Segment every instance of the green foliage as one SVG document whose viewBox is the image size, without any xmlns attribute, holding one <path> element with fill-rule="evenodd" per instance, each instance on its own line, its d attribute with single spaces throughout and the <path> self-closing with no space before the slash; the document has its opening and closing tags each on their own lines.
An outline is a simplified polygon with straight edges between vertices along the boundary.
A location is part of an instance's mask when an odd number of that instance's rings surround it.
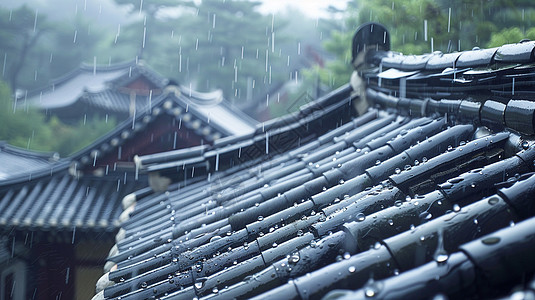
<svg viewBox="0 0 535 300">
<path fill-rule="evenodd" d="M 494 47 L 509 43 L 514 43 L 526 38 L 535 39 L 535 3 L 531 0 L 484 0 L 478 1 L 462 0 L 378 0 L 371 1 L 353 0 L 349 4 L 346 14 L 346 30 L 339 30 L 331 35 L 331 39 L 325 43 L 325 48 L 338 58 L 319 73 L 323 83 L 336 87 L 348 82 L 351 70 L 349 63 L 350 58 L 349 51 L 352 37 L 354 32 L 360 24 L 371 21 L 382 23 L 389 29 L 390 33 L 392 50 L 408 54 L 421 54 L 433 51 L 451 52 L 468 50 L 476 46 L 483 47 Z M 332 80 L 332 74 L 338 74 L 339 80 Z"/>
<path fill-rule="evenodd" d="M 77 125 L 73 126 L 63 124 L 60 120 L 55 117 L 51 118 L 50 122 L 47 124 L 60 138 L 56 140 L 53 149 L 64 156 L 78 151 L 87 146 L 106 133 L 112 130 L 116 127 L 116 120 L 113 118 L 108 118 L 107 122 L 103 117 L 93 116 L 92 118 L 87 120 L 86 122 L 80 121 Z"/>
<path fill-rule="evenodd" d="M 18 108 L 13 105 L 10 89 L 5 82 L 0 81 L 0 120 L 2 120 L 2 126 L 0 126 L 0 140 L 4 140 L 13 145 L 23 148 L 39 151 L 51 151 L 58 152 L 61 156 L 65 156 L 83 148 L 102 135 L 114 128 L 116 124 L 115 120 L 110 119 L 106 123 L 104 120 L 96 118 L 88 120 L 85 124 L 81 122 L 75 126 L 65 125 L 55 117 L 46 120 L 45 116 L 39 112 L 31 108 L 22 107 Z"/>
<path fill-rule="evenodd" d="M 12 103 L 10 90 L 6 83 L 0 81 L 0 118 L 2 121 L 2 126 L 0 126 L 0 140 L 5 140 L 14 145 L 23 148 L 29 148 L 35 150 L 49 150 L 49 145 L 54 139 L 53 131 L 44 125 L 44 116 L 33 110 L 16 109 Z"/>
<path fill-rule="evenodd" d="M 532 40 L 535 40 L 535 28 L 528 29 L 524 34 L 520 28 L 514 27 L 503 29 L 500 31 L 492 34 L 489 42 L 487 47 L 498 47 L 505 44 L 515 43 L 525 38 Z"/>
<path fill-rule="evenodd" d="M 316 72 L 319 74 L 321 81 L 331 87 L 338 87 L 348 82 L 348 79 L 351 73 L 351 41 L 353 33 L 351 32 L 346 32 L 336 31 L 331 34 L 331 38 L 323 44 L 327 51 L 337 54 L 337 59 L 328 62 L 325 70 L 316 67 Z"/>
</svg>

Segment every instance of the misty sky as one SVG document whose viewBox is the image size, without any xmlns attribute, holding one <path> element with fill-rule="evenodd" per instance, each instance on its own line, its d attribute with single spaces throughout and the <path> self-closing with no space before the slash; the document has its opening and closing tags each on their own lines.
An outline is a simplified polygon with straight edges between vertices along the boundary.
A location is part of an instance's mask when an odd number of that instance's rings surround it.
<svg viewBox="0 0 535 300">
<path fill-rule="evenodd" d="M 300 10 L 305 14 L 312 18 L 321 17 L 326 17 L 327 15 L 326 11 L 328 6 L 333 6 L 339 9 L 345 9 L 348 0 L 332 0 L 328 1 L 324 0 L 263 0 L 262 11 L 269 12 L 278 12 L 283 11 L 285 7 L 290 6 L 296 8 Z"/>
<path fill-rule="evenodd" d="M 67 19 L 72 18 L 78 13 L 97 18 L 104 25 L 109 25 L 115 27 L 117 24 L 126 22 L 130 16 L 127 16 L 127 8 L 118 6 L 111 0 L 20 0 L 18 1 L 0 1 L 0 7 L 11 8 L 15 8 L 23 4 L 33 7 L 41 13 L 45 14 L 51 19 Z M 289 7 L 297 8 L 310 18 L 315 18 L 328 17 L 327 9 L 330 5 L 340 9 L 345 9 L 348 0 L 332 0 L 328 1 L 324 0 L 260 0 L 263 4 L 260 9 L 262 13 L 277 13 L 282 12 Z"/>
</svg>

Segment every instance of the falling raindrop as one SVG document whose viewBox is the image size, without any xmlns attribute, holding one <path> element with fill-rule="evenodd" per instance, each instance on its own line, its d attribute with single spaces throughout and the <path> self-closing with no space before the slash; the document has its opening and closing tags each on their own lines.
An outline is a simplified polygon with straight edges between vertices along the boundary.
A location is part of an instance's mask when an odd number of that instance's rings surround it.
<svg viewBox="0 0 535 300">
<path fill-rule="evenodd" d="M 269 154 L 269 136 L 268 131 L 266 131 L 265 136 L 265 149 L 266 155 Z"/>
<path fill-rule="evenodd" d="M 450 32 L 451 24 L 451 15 L 452 11 L 451 7 L 449 7 L 448 12 L 448 33 Z"/>
</svg>

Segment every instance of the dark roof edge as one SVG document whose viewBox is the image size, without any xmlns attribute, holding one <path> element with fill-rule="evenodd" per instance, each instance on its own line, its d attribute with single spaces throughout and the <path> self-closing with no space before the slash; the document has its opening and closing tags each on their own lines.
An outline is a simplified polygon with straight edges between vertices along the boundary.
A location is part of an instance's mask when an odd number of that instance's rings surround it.
<svg viewBox="0 0 535 300">
<path fill-rule="evenodd" d="M 206 150 L 201 157 L 195 157 L 196 149 L 190 153 L 186 152 L 192 148 L 184 149 L 185 159 L 181 160 L 168 161 L 161 164 L 147 165 L 143 166 L 144 171 L 151 173 L 172 169 L 181 166 L 184 168 L 192 166 L 197 166 L 202 163 L 208 163 L 208 168 L 212 171 L 217 171 L 217 165 L 218 157 L 236 152 L 247 152 L 247 148 L 250 147 L 261 149 L 262 145 L 266 138 L 266 133 L 270 131 L 269 138 L 275 140 L 279 140 L 276 135 L 281 135 L 287 132 L 295 131 L 299 127 L 306 126 L 308 123 L 321 118 L 325 114 L 331 113 L 348 104 L 339 101 L 323 101 L 329 105 L 315 107 L 317 110 L 312 110 L 298 119 L 293 119 L 286 123 L 282 126 L 266 128 L 263 132 L 236 137 L 231 137 L 221 144 L 215 145 Z M 339 93 L 347 91 L 345 86 L 337 91 L 337 93 L 332 93 L 332 97 L 336 98 L 340 95 Z M 160 154 L 163 157 L 170 152 L 165 152 Z M 139 157 L 140 161 L 144 161 L 145 157 Z M 313 114 L 320 111 L 324 112 L 320 114 Z M 273 154 L 264 154 L 268 156 Z M 279 139 L 282 141 L 285 139 Z"/>
<path fill-rule="evenodd" d="M 173 160 L 183 160 L 203 155 L 209 148 L 209 146 L 205 144 L 188 148 L 175 150 L 167 152 L 152 154 L 141 156 L 136 156 L 134 160 L 136 164 L 140 167 L 144 165 L 154 163 L 167 162 Z"/>
<path fill-rule="evenodd" d="M 114 147 L 122 144 L 122 140 L 130 139 L 132 134 L 143 129 L 146 125 L 151 123 L 161 114 L 172 114 L 171 110 L 178 107 L 183 107 L 187 103 L 182 103 L 185 96 L 181 94 L 176 94 L 181 90 L 172 89 L 168 89 L 153 99 L 151 108 L 140 111 L 135 117 L 131 117 L 117 125 L 114 129 L 97 139 L 89 145 L 69 156 L 72 161 L 78 161 L 84 157 L 91 156 L 94 150 L 99 151 L 103 143 L 110 143 L 110 146 Z M 205 127 L 208 123 L 196 112 L 194 107 L 188 112 L 194 116 L 195 120 L 200 120 Z M 210 126 L 217 131 L 214 133 L 226 134 L 224 130 L 217 126 L 215 122 L 210 122 Z M 209 143 L 211 140 L 212 132 L 205 137 Z M 166 107 L 169 100 L 171 107 Z"/>
<path fill-rule="evenodd" d="M 386 52 L 388 55 L 381 60 L 381 63 L 384 68 L 393 68 L 405 71 L 428 71 L 442 69 L 442 64 L 434 65 L 445 55 L 456 55 L 455 59 L 449 68 L 456 67 L 462 68 L 467 67 L 478 67 L 488 65 L 495 63 L 503 63 L 507 64 L 514 63 L 528 63 L 535 62 L 535 41 L 522 41 L 518 43 L 506 44 L 498 47 L 483 49 L 476 47 L 471 50 L 462 51 L 458 52 L 444 53 L 440 51 L 418 55 L 407 55 L 391 51 Z M 432 60 L 434 61 L 432 67 L 427 63 Z"/>
</svg>

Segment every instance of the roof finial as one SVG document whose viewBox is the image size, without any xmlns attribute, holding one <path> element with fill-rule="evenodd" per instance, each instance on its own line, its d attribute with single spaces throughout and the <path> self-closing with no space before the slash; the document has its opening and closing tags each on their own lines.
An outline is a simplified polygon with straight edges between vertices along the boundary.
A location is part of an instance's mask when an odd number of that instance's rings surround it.
<svg viewBox="0 0 535 300">
<path fill-rule="evenodd" d="M 353 37 L 352 44 L 352 62 L 356 69 L 362 63 L 367 51 L 365 50 L 386 51 L 390 51 L 390 37 L 387 29 L 382 25 L 378 23 L 370 22 L 364 24 L 359 27 Z"/>
</svg>

